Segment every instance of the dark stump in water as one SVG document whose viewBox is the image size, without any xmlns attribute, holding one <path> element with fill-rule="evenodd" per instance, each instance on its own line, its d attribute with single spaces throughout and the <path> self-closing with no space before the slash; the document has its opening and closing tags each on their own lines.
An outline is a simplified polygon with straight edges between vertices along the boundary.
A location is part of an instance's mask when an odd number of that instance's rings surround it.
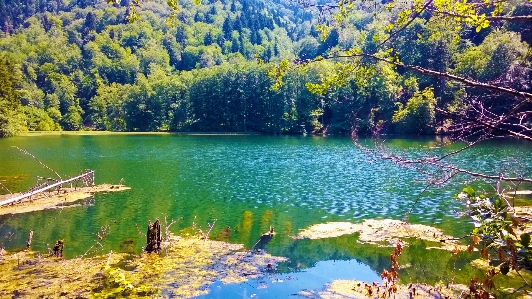
<svg viewBox="0 0 532 299">
<path fill-rule="evenodd" d="M 150 221 L 148 225 L 147 238 L 146 252 L 150 253 L 153 252 L 159 253 L 161 249 L 161 228 L 159 219 L 158 219 L 153 223 Z"/>
<path fill-rule="evenodd" d="M 57 240 L 56 243 L 53 248 L 53 255 L 57 257 L 62 257 L 63 255 L 64 244 L 64 240 Z"/>
</svg>

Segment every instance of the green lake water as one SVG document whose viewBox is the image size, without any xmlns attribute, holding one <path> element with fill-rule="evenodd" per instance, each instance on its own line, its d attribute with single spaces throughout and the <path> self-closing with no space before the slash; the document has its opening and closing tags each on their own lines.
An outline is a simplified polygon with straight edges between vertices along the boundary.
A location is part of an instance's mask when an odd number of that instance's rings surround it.
<svg viewBox="0 0 532 299">
<path fill-rule="evenodd" d="M 256 293 L 266 297 L 317 287 L 336 278 L 378 280 L 378 272 L 388 266 L 391 249 L 358 244 L 354 235 L 327 240 L 295 240 L 291 237 L 310 225 L 330 221 L 344 221 L 359 222 L 367 218 L 383 218 L 404 219 L 408 213 L 410 222 L 441 227 L 446 233 L 458 236 L 472 229 L 469 220 L 458 216 L 461 206 L 452 196 L 464 185 L 452 185 L 420 193 L 425 187 L 416 171 L 398 167 L 391 162 L 371 159 L 355 147 L 349 138 L 333 137 L 146 135 L 51 135 L 0 139 L 0 183 L 13 192 L 26 190 L 36 184 L 35 176 L 54 177 L 52 172 L 44 168 L 34 159 L 20 152 L 14 146 L 25 149 L 64 177 L 73 176 L 85 169 L 95 169 L 96 183 L 118 183 L 122 180 L 131 190 L 118 193 L 99 194 L 75 207 L 0 217 L 0 244 L 9 249 L 24 248 L 29 229 L 34 231 L 33 248 L 44 252 L 58 239 L 65 239 L 65 255 L 72 258 L 91 251 L 101 255 L 113 250 L 139 253 L 146 239 L 137 231 L 136 223 L 144 233 L 148 220 L 165 217 L 178 221 L 170 229 L 176 233 L 195 224 L 205 230 L 208 224 L 216 221 L 210 238 L 243 244 L 248 248 L 253 247 L 259 236 L 273 226 L 277 234 L 265 249 L 271 253 L 288 257 L 291 261 L 280 266 L 276 275 L 266 282 L 258 281 L 245 285 L 226 286 L 215 284 L 206 298 L 246 297 Z M 532 176 L 532 147 L 528 144 L 506 141 L 483 144 L 452 159 L 472 169 L 492 172 L 502 168 L 518 169 L 522 175 Z M 437 281 L 446 274 L 445 268 L 456 268 L 457 261 L 447 253 L 436 251 L 425 252 L 423 242 L 413 242 L 402 258 L 413 266 L 405 270 L 405 278 Z M 422 139 L 392 139 L 386 142 L 389 147 L 399 152 L 416 154 L 438 145 L 438 138 Z M 100 241 L 96 235 L 102 227 L 108 227 L 108 234 Z M 228 226 L 232 229 L 230 236 L 221 232 Z M 427 274 L 427 269 L 439 269 L 432 274 Z"/>
</svg>

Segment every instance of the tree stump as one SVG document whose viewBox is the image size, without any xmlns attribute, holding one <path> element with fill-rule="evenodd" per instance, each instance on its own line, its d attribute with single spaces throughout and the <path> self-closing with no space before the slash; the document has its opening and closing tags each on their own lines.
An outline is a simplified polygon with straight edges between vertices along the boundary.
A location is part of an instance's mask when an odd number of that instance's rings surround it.
<svg viewBox="0 0 532 299">
<path fill-rule="evenodd" d="M 62 257 L 63 255 L 64 244 L 64 240 L 57 240 L 56 243 L 53 248 L 53 255 L 57 257 Z"/>
<path fill-rule="evenodd" d="M 264 247 L 268 244 L 275 234 L 274 229 L 271 225 L 269 231 L 261 235 L 260 239 L 255 244 L 252 248 L 253 250 L 258 249 L 264 249 Z"/>
<path fill-rule="evenodd" d="M 159 253 L 161 249 L 161 228 L 159 219 L 158 219 L 153 223 L 150 221 L 148 225 L 147 236 L 147 244 L 145 250 L 149 253 L 154 252 Z"/>
<path fill-rule="evenodd" d="M 33 232 L 34 231 L 30 230 L 27 243 L 26 246 L 26 247 L 28 250 L 31 246 L 33 236 Z"/>
</svg>

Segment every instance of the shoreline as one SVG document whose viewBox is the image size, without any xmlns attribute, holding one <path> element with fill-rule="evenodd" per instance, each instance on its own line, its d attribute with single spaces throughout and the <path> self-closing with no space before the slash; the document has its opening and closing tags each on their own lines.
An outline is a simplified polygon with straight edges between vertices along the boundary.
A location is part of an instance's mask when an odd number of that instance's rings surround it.
<svg viewBox="0 0 532 299">
<path fill-rule="evenodd" d="M 253 136 L 268 135 L 263 133 L 253 132 L 125 132 L 103 131 L 30 131 L 28 132 L 22 132 L 15 136 L 16 137 L 48 136 L 69 135 L 89 135 L 87 136 L 94 135 L 173 135 L 180 136 L 178 135 L 189 136 Z"/>
<path fill-rule="evenodd" d="M 240 136 L 282 136 L 305 137 L 319 137 L 323 138 L 336 137 L 342 137 L 351 138 L 350 133 L 340 134 L 332 134 L 290 133 L 275 133 L 253 132 L 176 132 L 162 131 L 158 132 L 140 131 L 71 131 L 28 131 L 24 132 L 21 132 L 10 138 L 23 137 L 54 136 L 127 136 L 139 135 L 140 136 L 194 136 L 232 136 L 236 137 Z M 415 139 L 431 139 L 435 138 L 439 139 L 446 138 L 448 136 L 435 134 L 417 135 L 385 134 L 381 134 L 379 138 L 387 140 L 393 140 L 398 138 Z M 368 139 L 372 138 L 371 136 L 361 135 L 359 139 Z"/>
</svg>

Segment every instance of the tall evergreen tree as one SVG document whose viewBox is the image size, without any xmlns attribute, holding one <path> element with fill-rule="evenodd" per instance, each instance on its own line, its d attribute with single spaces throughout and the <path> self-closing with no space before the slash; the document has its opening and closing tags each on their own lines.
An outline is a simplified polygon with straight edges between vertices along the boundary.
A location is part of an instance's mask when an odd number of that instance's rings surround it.
<svg viewBox="0 0 532 299">
<path fill-rule="evenodd" d="M 186 44 L 186 41 L 188 37 L 186 31 L 185 27 L 182 25 L 178 25 L 176 29 L 175 38 L 177 43 L 178 42 L 183 48 Z"/>
<path fill-rule="evenodd" d="M 205 34 L 204 41 L 204 45 L 207 46 L 212 44 L 213 42 L 213 40 L 212 35 L 210 31 L 209 31 Z"/>
<path fill-rule="evenodd" d="M 226 17 L 222 26 L 222 31 L 225 39 L 227 40 L 231 38 L 232 27 L 230 18 L 228 16 L 227 19 Z"/>
<path fill-rule="evenodd" d="M 239 34 L 242 30 L 242 22 L 240 18 L 237 18 L 234 23 L 233 26 L 233 30 L 235 30 L 239 32 Z"/>
</svg>

